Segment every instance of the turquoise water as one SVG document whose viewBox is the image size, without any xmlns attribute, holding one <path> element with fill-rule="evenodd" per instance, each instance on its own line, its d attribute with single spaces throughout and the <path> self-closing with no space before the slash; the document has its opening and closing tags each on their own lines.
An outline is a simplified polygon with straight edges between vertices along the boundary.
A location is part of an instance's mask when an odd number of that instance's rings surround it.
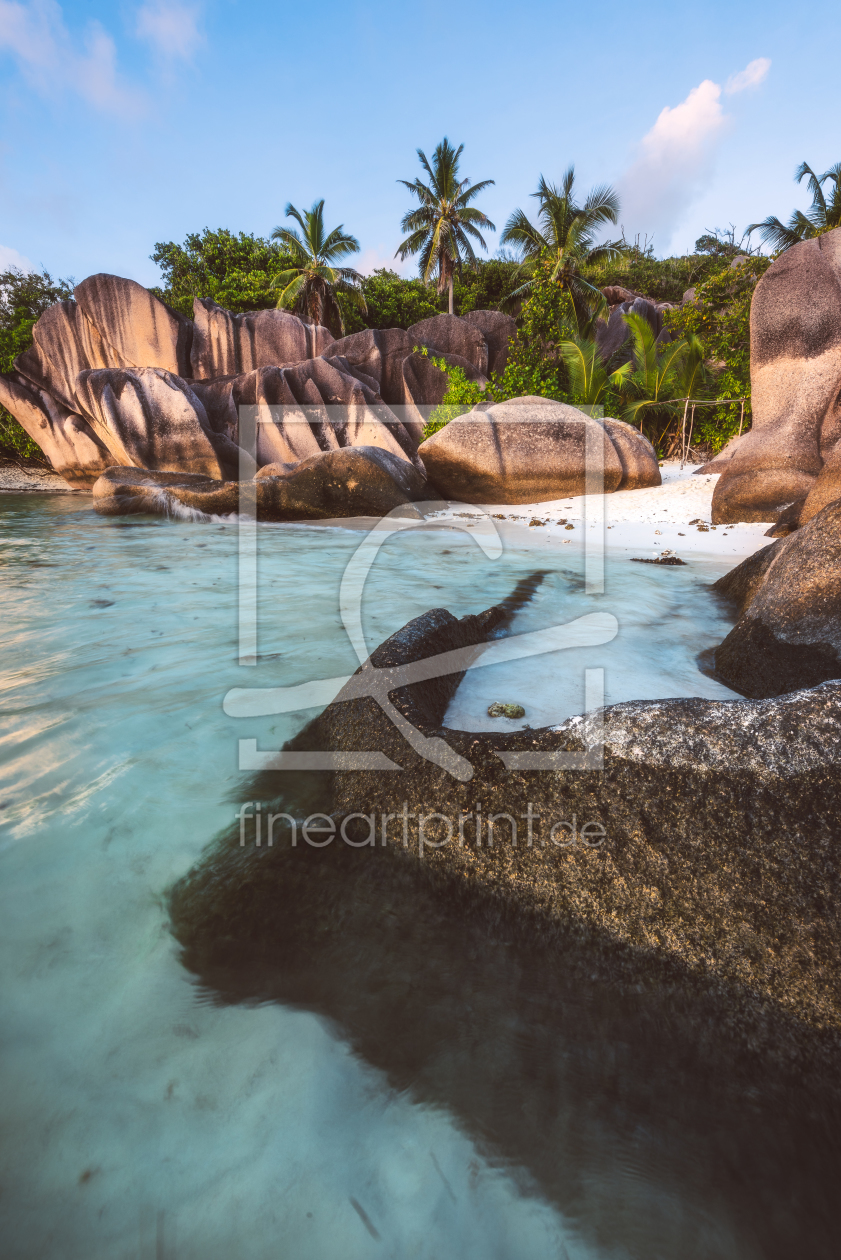
<svg viewBox="0 0 841 1260">
<path fill-rule="evenodd" d="M 243 720 L 224 716 L 222 698 L 233 687 L 288 685 L 350 673 L 357 663 L 339 617 L 339 583 L 363 533 L 353 529 L 266 525 L 258 530 L 259 663 L 250 669 L 237 664 L 237 525 L 95 517 L 85 497 L 5 496 L 0 498 L 0 585 L 3 609 L 0 678 L 0 975 L 3 1009 L 4 1134 L 0 1166 L 5 1257 L 120 1260 L 124 1257 L 340 1259 L 380 1256 L 470 1260 L 602 1256 L 747 1256 L 773 1254 L 754 1240 L 759 1210 L 751 1199 L 748 1224 L 714 1175 L 718 1149 L 697 1135 L 679 1154 L 656 1125 L 655 1156 L 639 1119 L 622 1129 L 592 1077 L 583 1096 L 552 1095 L 529 1120 L 544 1163 L 530 1167 L 529 1144 L 472 1129 L 465 1109 L 414 1089 L 345 1039 L 340 1018 L 312 1013 L 307 1002 L 230 1005 L 214 999 L 183 968 L 168 926 L 165 891 L 197 861 L 212 837 L 231 822 L 239 784 L 238 739 L 277 749 L 311 713 Z M 370 647 L 429 606 L 442 605 L 459 615 L 489 607 L 535 566 L 548 571 L 536 599 L 517 619 L 518 631 L 579 615 L 583 607 L 577 558 L 506 548 L 499 560 L 486 559 L 467 535 L 438 530 L 391 539 L 381 550 L 367 586 L 362 615 Z M 693 655 L 726 633 L 727 621 L 704 589 L 721 568 L 700 561 L 682 571 L 608 565 L 607 594 L 625 629 L 605 657 L 608 700 L 651 694 L 728 694 L 697 671 Z M 516 674 L 510 664 L 453 703 L 478 722 L 487 697 L 522 700 L 534 726 L 575 710 L 577 693 L 559 653 Z M 599 1123 L 552 1156 L 550 1137 L 583 1103 Z M 535 1071 L 519 1065 L 510 1082 L 514 1108 L 526 1107 Z"/>
</svg>

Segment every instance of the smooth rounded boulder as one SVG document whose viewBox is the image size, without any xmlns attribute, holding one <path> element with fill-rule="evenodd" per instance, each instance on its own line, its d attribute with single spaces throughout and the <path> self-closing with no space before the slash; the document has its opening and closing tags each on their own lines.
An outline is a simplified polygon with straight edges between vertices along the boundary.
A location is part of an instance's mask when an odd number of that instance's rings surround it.
<svg viewBox="0 0 841 1260">
<path fill-rule="evenodd" d="M 124 467 L 108 469 L 93 486 L 94 508 L 104 515 L 144 512 L 181 517 L 197 511 L 207 516 L 256 513 L 258 519 L 270 521 L 333 519 L 347 517 L 381 517 L 396 509 L 429 499 L 429 489 L 426 480 L 410 463 L 381 448 L 357 446 L 322 452 L 296 463 L 264 466 L 252 482 L 240 482 L 181 472 L 158 472 Z"/>
<path fill-rule="evenodd" d="M 763 698 L 777 696 L 841 677 L 841 500 L 827 506 L 799 530 L 761 550 L 713 585 L 715 589 L 740 605 L 741 618 L 715 652 L 715 670 L 724 682 L 748 697 Z"/>
<path fill-rule="evenodd" d="M 662 481 L 657 453 L 651 442 L 637 429 L 623 421 L 606 417 L 602 422 L 620 459 L 623 475 L 617 490 L 628 490 L 658 486 Z"/>
<path fill-rule="evenodd" d="M 619 487 L 623 477 L 623 464 L 603 424 L 571 406 L 541 397 L 528 396 L 492 405 L 484 404 L 463 416 L 454 419 L 422 444 L 418 450 L 431 482 L 445 499 L 482 503 L 531 503 L 587 493 L 611 493 Z"/>
<path fill-rule="evenodd" d="M 829 452 L 841 438 L 841 228 L 800 243 L 785 251 L 769 268 L 757 285 L 751 306 L 751 380 L 753 424 L 715 487 L 712 506 L 712 523 L 763 521 L 776 522 L 788 506 L 810 494 Z"/>
</svg>

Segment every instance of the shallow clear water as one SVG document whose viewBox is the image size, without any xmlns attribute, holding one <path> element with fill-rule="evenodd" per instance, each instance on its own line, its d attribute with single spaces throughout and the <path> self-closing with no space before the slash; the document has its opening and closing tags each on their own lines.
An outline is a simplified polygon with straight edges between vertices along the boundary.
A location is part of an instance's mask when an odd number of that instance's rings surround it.
<svg viewBox="0 0 841 1260">
<path fill-rule="evenodd" d="M 473 1130 L 466 1106 L 444 1104 L 345 1040 L 338 1012 L 316 1015 L 301 1001 L 250 1006 L 214 1003 L 183 968 L 168 927 L 164 895 L 233 816 L 239 738 L 257 738 L 260 748 L 278 748 L 312 713 L 243 720 L 224 716 L 222 698 L 232 687 L 288 685 L 350 673 L 358 663 L 339 619 L 341 571 L 362 537 L 354 529 L 272 526 L 259 528 L 259 664 L 250 670 L 237 664 L 237 531 L 235 525 L 97 518 L 79 498 L 0 497 L 2 660 L 0 671 L 0 916 L 5 1128 L 0 1166 L 4 1256 L 33 1257 L 337 1258 L 377 1256 L 512 1260 L 519 1257 L 763 1255 L 715 1178 L 716 1155 L 695 1137 L 684 1152 L 671 1149 L 659 1129 L 654 1156 L 637 1120 L 620 1136 L 596 1078 L 541 1101 L 529 1123 L 563 1194 L 516 1141 Z M 516 632 L 571 619 L 585 609 L 575 555 L 536 562 L 525 547 L 489 561 L 467 535 L 438 530 L 393 538 L 382 548 L 366 588 L 363 612 L 369 647 L 432 605 L 463 615 L 492 605 L 536 566 L 549 571 L 535 599 L 516 619 Z M 639 696 L 728 693 L 698 672 L 693 658 L 728 629 L 703 586 L 722 569 L 712 563 L 665 571 L 626 563 L 609 567 L 604 605 L 621 621 L 618 639 L 585 663 L 605 666 L 608 701 Z M 581 662 L 556 655 L 468 674 L 448 719 L 478 726 L 490 699 L 522 700 L 532 726 L 576 712 Z M 550 1135 L 569 1124 L 583 1100 L 598 1124 L 552 1154 Z M 539 1064 L 507 1077 L 515 1109 L 531 1107 L 530 1084 L 543 1073 Z"/>
</svg>

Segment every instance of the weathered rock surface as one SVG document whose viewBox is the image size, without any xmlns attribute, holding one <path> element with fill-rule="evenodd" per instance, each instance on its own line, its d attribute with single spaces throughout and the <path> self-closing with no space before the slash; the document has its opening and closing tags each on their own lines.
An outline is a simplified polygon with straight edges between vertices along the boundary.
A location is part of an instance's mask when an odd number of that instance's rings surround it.
<svg viewBox="0 0 841 1260">
<path fill-rule="evenodd" d="M 263 467 L 254 482 L 223 481 L 198 474 L 151 472 L 136 468 L 111 468 L 94 484 L 94 505 L 101 514 L 113 515 L 140 511 L 176 516 L 193 510 L 210 516 L 255 511 L 258 519 L 270 521 L 334 519 L 344 517 L 384 516 L 390 511 L 429 498 L 429 489 L 423 476 L 406 460 L 378 447 L 355 446 L 322 452 L 294 463 Z"/>
<path fill-rule="evenodd" d="M 97 436 L 112 456 L 111 464 L 159 471 L 189 472 L 215 478 L 223 477 L 223 469 L 212 439 L 212 433 L 203 404 L 182 379 L 159 368 L 107 369 L 82 371 L 77 379 L 77 393 L 82 411 Z"/>
<path fill-rule="evenodd" d="M 795 246 L 781 254 L 757 284 L 751 308 L 751 371 L 753 426 L 715 488 L 711 518 L 715 524 L 739 521 L 775 521 L 789 504 L 809 494 L 823 466 L 824 458 L 841 438 L 841 228 Z"/>
<path fill-rule="evenodd" d="M 590 440 L 593 467 L 604 461 L 604 491 L 609 494 L 620 486 L 624 473 L 620 458 L 602 423 L 567 405 L 538 397 L 527 397 L 476 409 L 452 420 L 418 448 L 430 480 L 444 498 L 479 503 L 526 503 L 585 493 L 585 443 Z M 592 492 L 602 488 L 594 472 L 591 487 Z"/>
<path fill-rule="evenodd" d="M 411 351 L 422 344 L 484 386 L 489 350 L 497 369 L 503 364 L 515 322 L 499 312 L 478 311 L 468 320 L 442 315 L 408 329 L 369 330 L 335 341 L 327 328 L 309 326 L 287 311 L 269 310 L 232 314 L 207 298 L 194 301 L 195 321 L 185 319 L 135 282 L 103 273 L 87 278 L 75 289 L 75 299 L 54 305 L 35 323 L 33 348 L 18 357 L 15 371 L 0 378 L 0 389 L 6 405 L 64 475 L 80 484 L 89 484 L 109 465 L 195 473 L 221 479 L 250 474 L 265 463 L 292 463 L 347 446 L 377 446 L 423 471 L 417 452 L 428 410 L 443 399 L 447 377 Z M 240 407 L 257 409 L 256 442 L 256 456 L 240 451 Z"/>
<path fill-rule="evenodd" d="M 74 296 L 79 309 L 111 349 L 116 362 L 99 365 L 92 362 L 85 366 L 156 367 L 180 376 L 190 376 L 190 358 L 193 329 L 191 321 L 166 306 L 148 290 L 134 281 L 101 272 L 88 278 L 74 288 Z"/>
<path fill-rule="evenodd" d="M 378 383 L 378 389 L 383 401 L 390 405 L 402 405 L 405 400 L 403 386 L 402 365 L 405 358 L 412 353 L 413 344 L 407 331 L 400 329 L 374 330 L 369 329 L 346 336 L 333 343 L 329 349 L 330 356 L 343 356 L 352 368 L 359 369 Z"/>
<path fill-rule="evenodd" d="M 113 457 L 82 416 L 69 410 L 50 393 L 38 387 L 21 374 L 14 372 L 5 376 L 0 375 L 0 403 L 23 423 L 26 430 L 37 442 L 55 470 L 74 486 L 82 487 L 92 485 L 102 472 L 113 463 Z"/>
<path fill-rule="evenodd" d="M 662 481 L 657 453 L 651 442 L 638 430 L 625 422 L 611 418 L 605 418 L 602 422 L 618 455 L 622 468 L 622 478 L 616 490 L 627 490 L 658 486 Z"/>
<path fill-rule="evenodd" d="M 841 676 L 841 501 L 825 508 L 798 531 L 761 550 L 715 584 L 715 589 L 740 603 L 741 618 L 714 654 L 716 671 L 727 684 L 752 697 L 777 696 Z"/>
<path fill-rule="evenodd" d="M 324 451 L 347 446 L 378 446 L 412 463 L 419 473 L 424 473 L 417 452 L 417 433 L 398 419 L 376 391 L 376 382 L 340 355 L 314 358 L 288 367 L 266 367 L 233 377 L 191 383 L 194 393 L 203 400 L 211 427 L 240 446 L 240 407 L 251 408 L 246 419 L 256 435 L 256 464 L 293 463 Z M 242 445 L 251 450 L 251 438 L 242 438 Z"/>
<path fill-rule="evenodd" d="M 116 351 L 105 341 L 75 301 L 69 299 L 52 305 L 38 320 L 33 329 L 34 346 L 15 359 L 16 370 L 39 388 L 52 396 L 70 411 L 78 411 L 75 389 L 78 373 L 91 368 L 121 368 L 126 366 Z"/>
<path fill-rule="evenodd" d="M 408 333 L 412 346 L 425 346 L 439 355 L 454 355 L 469 362 L 481 375 L 488 376 L 488 343 L 479 327 L 455 315 L 441 314 L 409 326 Z"/>
<path fill-rule="evenodd" d="M 722 994 L 733 1023 L 752 1037 L 773 1014 L 796 1043 L 826 1033 L 838 1051 L 841 1028 L 841 869 L 837 853 L 837 819 L 841 796 L 841 682 L 762 701 L 663 700 L 620 704 L 585 718 L 572 718 L 556 727 L 508 734 L 465 733 L 440 725 L 465 663 L 461 658 L 413 672 L 412 663 L 464 648 L 469 659 L 504 620 L 497 609 L 458 621 L 442 608 L 414 620 L 379 647 L 335 701 L 286 746 L 289 750 L 380 751 L 402 771 L 355 770 L 315 776 L 309 792 L 299 771 L 287 777 L 304 804 L 300 818 L 316 809 L 348 823 L 346 835 L 359 845 L 369 836 L 368 815 L 392 817 L 382 836 L 406 860 L 420 862 L 426 878 L 456 894 L 457 916 L 481 906 L 497 930 L 542 942 L 587 943 L 595 968 L 628 970 L 641 985 L 671 983 Z M 430 743 L 410 745 L 371 692 L 387 692 L 399 715 Z M 212 867 L 215 914 L 229 915 L 240 888 L 220 886 L 218 854 Z M 425 747 L 440 753 L 441 742 L 467 771 L 458 778 L 421 754 Z M 591 768 L 563 769 L 552 758 L 577 753 Z M 368 857 L 381 852 L 379 828 Z M 271 792 L 264 777 L 259 795 Z"/>
<path fill-rule="evenodd" d="M 487 374 L 502 374 L 507 363 L 509 344 L 516 335 L 516 320 L 500 311 L 480 309 L 468 313 L 463 317 L 466 322 L 479 330 L 486 342 L 488 349 Z"/>
<path fill-rule="evenodd" d="M 841 440 L 826 453 L 823 466 L 799 511 L 797 522 L 799 526 L 805 524 L 830 504 L 841 498 Z"/>
<path fill-rule="evenodd" d="M 446 372 L 437 367 L 431 354 L 428 356 L 419 351 L 406 357 L 402 364 L 403 391 L 405 402 L 403 413 L 414 434 L 422 440 L 424 427 L 433 409 L 443 402 L 449 383 Z M 442 360 L 450 367 L 461 367 L 468 380 L 476 382 L 483 390 L 489 381 L 470 361 L 458 355 L 441 353 L 434 354 L 435 359 Z"/>
<path fill-rule="evenodd" d="M 191 354 L 192 376 L 197 379 L 240 374 L 264 367 L 289 365 L 317 357 L 333 343 L 334 339 L 328 328 L 306 324 L 291 313 L 279 310 L 265 310 L 235 314 L 224 309 L 210 299 L 195 299 L 194 304 L 194 329 Z"/>
</svg>

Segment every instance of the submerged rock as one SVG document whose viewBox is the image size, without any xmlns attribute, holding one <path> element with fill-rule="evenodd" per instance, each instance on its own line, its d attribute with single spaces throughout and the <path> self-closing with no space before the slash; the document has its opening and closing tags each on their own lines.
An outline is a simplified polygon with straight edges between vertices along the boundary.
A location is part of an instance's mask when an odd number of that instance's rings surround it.
<svg viewBox="0 0 841 1260">
<path fill-rule="evenodd" d="M 738 602 L 741 618 L 715 652 L 715 670 L 727 684 L 746 695 L 757 697 L 777 696 L 841 676 L 841 501 L 830 504 L 798 531 L 760 550 L 714 584 L 714 590 Z"/>
<path fill-rule="evenodd" d="M 837 820 L 841 797 L 841 681 L 775 699 L 718 701 L 692 699 L 627 702 L 541 730 L 487 734 L 446 729 L 441 722 L 463 671 L 502 626 L 506 611 L 499 607 L 460 621 L 441 608 L 417 618 L 379 646 L 331 705 L 285 746 L 289 752 L 328 750 L 385 754 L 393 769 L 279 773 L 291 792 L 288 807 L 299 820 L 314 810 L 330 816 L 336 833 L 378 862 L 384 844 L 459 905 L 458 916 L 475 910 L 505 936 L 587 950 L 597 969 L 650 985 L 668 983 L 686 994 L 718 993 L 731 1026 L 758 1046 L 774 1024 L 793 1053 L 826 1035 L 838 1054 L 841 1038 L 841 870 L 837 852 Z M 260 882 L 249 857 L 233 847 L 230 862 L 215 853 L 206 870 L 192 874 L 180 896 L 206 901 L 207 927 L 245 915 L 256 933 L 253 898 Z M 270 796 L 271 774 L 247 790 L 249 798 Z"/>
<path fill-rule="evenodd" d="M 395 509 L 429 498 L 427 482 L 410 463 L 378 447 L 350 446 L 320 453 L 292 464 L 280 464 L 263 467 L 254 482 L 225 481 L 198 474 L 173 472 L 155 473 L 135 468 L 110 468 L 93 487 L 94 506 L 101 514 L 114 515 L 130 512 L 152 512 L 171 516 L 192 511 L 211 516 L 256 512 L 257 519 L 269 521 L 331 519 L 345 517 L 383 516 Z"/>
<path fill-rule="evenodd" d="M 520 719 L 525 717 L 525 709 L 520 705 L 516 703 L 503 703 L 495 702 L 489 706 L 487 712 L 491 718 L 504 717 L 511 719 Z"/>
</svg>

